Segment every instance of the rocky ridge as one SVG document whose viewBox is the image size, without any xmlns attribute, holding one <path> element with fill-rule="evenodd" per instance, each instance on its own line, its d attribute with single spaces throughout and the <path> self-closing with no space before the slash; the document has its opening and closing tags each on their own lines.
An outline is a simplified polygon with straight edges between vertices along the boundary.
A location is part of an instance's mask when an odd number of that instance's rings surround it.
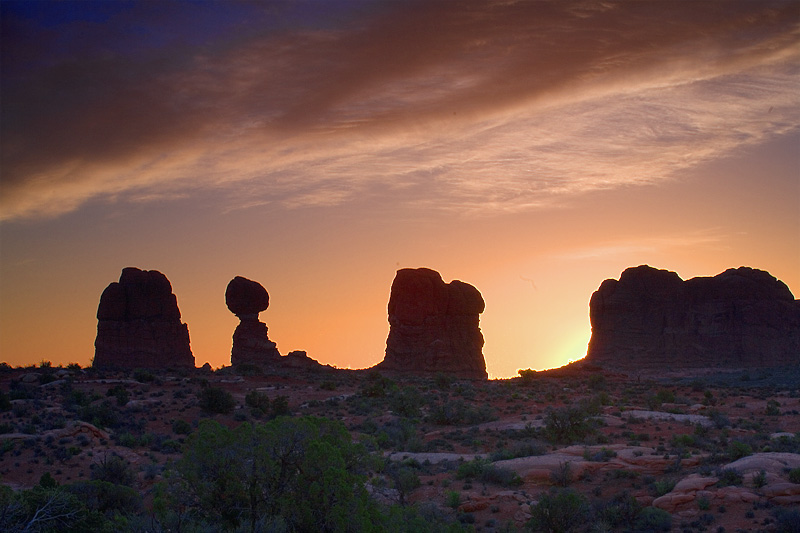
<svg viewBox="0 0 800 533">
<path fill-rule="evenodd" d="M 800 301 L 796 300 L 786 285 L 765 271 L 744 267 L 728 270 L 714 277 L 697 277 L 684 281 L 674 272 L 643 265 L 625 270 L 618 280 L 606 279 L 590 299 L 590 317 L 593 331 L 585 361 L 608 368 L 631 369 L 642 371 L 672 368 L 743 368 L 800 365 Z"/>
</svg>

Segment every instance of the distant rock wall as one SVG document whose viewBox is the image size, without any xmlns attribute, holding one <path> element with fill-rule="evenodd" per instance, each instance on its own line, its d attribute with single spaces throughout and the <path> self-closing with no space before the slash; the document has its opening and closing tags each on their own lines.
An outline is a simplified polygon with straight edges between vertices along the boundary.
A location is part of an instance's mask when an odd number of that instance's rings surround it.
<svg viewBox="0 0 800 533">
<path fill-rule="evenodd" d="M 609 368 L 637 369 L 728 368 L 765 367 L 800 364 L 800 301 L 796 300 L 786 285 L 767 272 L 745 267 L 730 269 L 714 277 L 697 277 L 684 282 L 676 273 L 644 265 L 624 270 L 619 280 L 606 279 L 590 299 L 590 316 L 592 331 L 586 361 Z"/>
<path fill-rule="evenodd" d="M 479 327 L 479 314 L 483 312 L 485 305 L 480 293 L 474 286 L 455 280 L 446 285 L 438 272 L 426 268 L 398 270 L 392 285 L 388 309 L 390 327 L 384 361 L 378 365 L 378 369 L 432 373 L 441 372 L 471 379 L 484 379 L 488 377 L 482 351 L 484 340 Z"/>
<path fill-rule="evenodd" d="M 259 283 L 237 275 L 227 286 L 225 295 L 227 307 L 241 320 L 234 332 L 231 359 L 231 365 L 236 366 L 242 364 L 261 364 L 280 360 L 281 356 L 274 342 L 268 338 L 268 329 L 265 323 L 258 320 L 259 313 L 267 309 L 269 305 L 269 297 L 265 288 Z"/>
<path fill-rule="evenodd" d="M 194 368 L 195 360 L 190 348 L 188 326 L 181 322 L 181 315 L 169 280 L 159 271 L 144 271 L 134 267 L 123 268 L 119 281 L 111 283 L 102 293 L 97 313 L 98 325 L 93 366 L 100 368 Z"/>
</svg>

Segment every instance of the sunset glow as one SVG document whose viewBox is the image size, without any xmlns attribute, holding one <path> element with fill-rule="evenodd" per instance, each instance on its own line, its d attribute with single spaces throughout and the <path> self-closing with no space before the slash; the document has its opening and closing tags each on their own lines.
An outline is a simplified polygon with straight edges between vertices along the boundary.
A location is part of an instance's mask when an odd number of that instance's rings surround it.
<svg viewBox="0 0 800 533">
<path fill-rule="evenodd" d="M 281 353 L 302 349 L 321 363 L 362 369 L 382 361 L 388 329 L 386 305 L 396 269 L 425 266 L 478 287 L 487 305 L 481 319 L 489 377 L 510 377 L 521 368 L 552 368 L 583 357 L 589 338 L 588 300 L 603 280 L 641 263 L 676 271 L 685 279 L 744 265 L 766 270 L 800 294 L 800 3 L 793 1 L 732 2 L 361 1 L 169 2 L 2 2 L 2 92 L 0 210 L 0 358 L 11 364 L 91 362 L 100 292 L 129 265 L 163 272 L 172 283 L 198 365 L 229 365 L 232 334 L 239 320 L 225 308 L 224 287 L 237 274 L 260 282 L 270 293 L 270 308 L 260 315 Z"/>
</svg>

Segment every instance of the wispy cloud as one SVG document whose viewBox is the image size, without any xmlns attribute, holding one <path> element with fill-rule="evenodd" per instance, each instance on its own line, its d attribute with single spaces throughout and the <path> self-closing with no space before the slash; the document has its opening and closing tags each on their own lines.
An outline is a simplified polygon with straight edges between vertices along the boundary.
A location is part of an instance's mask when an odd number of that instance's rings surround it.
<svg viewBox="0 0 800 533">
<path fill-rule="evenodd" d="M 668 256 L 681 249 L 685 250 L 699 248 L 707 250 L 712 249 L 721 249 L 725 247 L 726 236 L 717 228 L 708 228 L 687 233 L 671 235 L 649 235 L 645 238 L 635 238 L 621 239 L 599 243 L 594 246 L 568 251 L 557 255 L 556 258 L 570 261 L 583 260 L 636 258 L 656 253 Z"/>
<path fill-rule="evenodd" d="M 391 3 L 389 12 L 377 9 L 360 18 L 315 29 L 270 28 L 269 32 L 231 30 L 215 36 L 214 46 L 170 47 L 132 56 L 109 50 L 106 41 L 90 42 L 75 55 L 17 63 L 3 76 L 2 173 L 0 204 L 3 219 L 55 215 L 74 210 L 91 198 L 146 199 L 182 196 L 198 190 L 215 190 L 228 199 L 227 208 L 280 203 L 288 208 L 343 203 L 356 196 L 375 195 L 389 201 L 439 209 L 485 211 L 529 209 L 588 191 L 670 179 L 682 170 L 792 130 L 800 123 L 800 97 L 798 91 L 800 5 L 794 2 L 606 2 L 447 2 Z M 9 48 L 19 54 L 28 50 L 22 45 Z"/>
</svg>

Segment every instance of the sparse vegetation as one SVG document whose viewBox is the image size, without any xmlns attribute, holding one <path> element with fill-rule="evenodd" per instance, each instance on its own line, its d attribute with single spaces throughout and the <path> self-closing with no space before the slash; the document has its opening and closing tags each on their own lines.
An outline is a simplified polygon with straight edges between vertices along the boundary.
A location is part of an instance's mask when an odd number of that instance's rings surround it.
<svg viewBox="0 0 800 533">
<path fill-rule="evenodd" d="M 800 441 L 796 435 L 799 394 L 763 387 L 744 390 L 718 387 L 710 378 L 701 384 L 637 383 L 597 373 L 555 378 L 547 372 L 532 372 L 516 379 L 481 382 L 460 381 L 446 375 L 418 378 L 363 372 L 315 375 L 239 372 L 241 368 L 179 376 L 144 371 L 107 373 L 85 370 L 51 386 L 38 379 L 19 380 L 22 371 L 13 370 L 0 374 L 0 392 L 0 454 L 3 458 L 0 475 L 28 476 L 39 497 L 24 491 L 10 492 L 12 506 L 23 500 L 34 502 L 45 492 L 56 490 L 80 498 L 73 514 L 77 530 L 250 530 L 251 512 L 241 497 L 240 482 L 226 481 L 217 488 L 239 503 L 236 518 L 206 510 L 176 465 L 188 462 L 186 451 L 196 444 L 200 427 L 214 420 L 233 435 L 243 428 L 301 423 L 307 415 L 327 417 L 323 424 L 337 424 L 358 450 L 356 468 L 348 471 L 373 493 L 364 509 L 376 531 L 517 531 L 524 524 L 512 518 L 531 501 L 531 517 L 542 496 L 536 484 L 549 481 L 554 487 L 541 505 L 557 505 L 559 491 L 580 495 L 581 531 L 662 531 L 668 519 L 656 509 L 644 508 L 629 494 L 646 492 L 652 498 L 671 492 L 676 482 L 691 474 L 719 477 L 719 483 L 706 489 L 712 494 L 725 485 L 740 485 L 761 495 L 762 502 L 745 507 L 713 504 L 711 496 L 698 498 L 693 507 L 699 515 L 680 524 L 682 529 L 701 530 L 728 523 L 721 517 L 753 514 L 753 520 L 780 523 L 766 488 L 775 476 L 797 482 L 800 474 L 790 470 L 759 472 L 745 477 L 722 470 L 722 465 L 755 453 L 773 451 L 799 453 Z M 503 467 L 495 461 L 541 456 L 559 452 L 560 465 L 549 464 L 543 478 L 532 483 L 521 480 L 514 460 Z M 660 402 L 660 411 L 708 415 L 712 424 L 633 416 L 628 411 L 648 407 L 648 402 Z M 303 449 L 314 449 L 333 477 L 341 462 L 327 448 L 337 440 L 300 430 L 298 434 L 317 443 Z M 256 530 L 292 530 L 282 511 L 273 515 L 256 505 Z M 426 461 L 415 453 L 479 454 L 480 459 Z M 637 464 L 652 455 L 665 466 L 657 475 L 644 475 Z M 339 523 L 334 507 L 323 507 L 317 517 L 331 515 L 329 524 Z M 60 368 L 37 365 L 24 373 L 57 373 Z M 766 407 L 774 398 L 781 416 L 766 415 Z M 620 468 L 604 469 L 583 461 L 619 464 Z M 531 519 L 528 529 L 546 530 L 548 525 Z M 747 386 L 761 382 L 760 374 L 752 374 Z M 231 453 L 238 457 L 247 447 L 236 445 Z M 781 523 L 791 524 L 791 514 L 780 514 Z M 310 514 L 297 504 L 290 513 Z M 123 458 L 139 457 L 135 467 Z M 359 507 L 345 514 L 359 516 Z"/>
</svg>

